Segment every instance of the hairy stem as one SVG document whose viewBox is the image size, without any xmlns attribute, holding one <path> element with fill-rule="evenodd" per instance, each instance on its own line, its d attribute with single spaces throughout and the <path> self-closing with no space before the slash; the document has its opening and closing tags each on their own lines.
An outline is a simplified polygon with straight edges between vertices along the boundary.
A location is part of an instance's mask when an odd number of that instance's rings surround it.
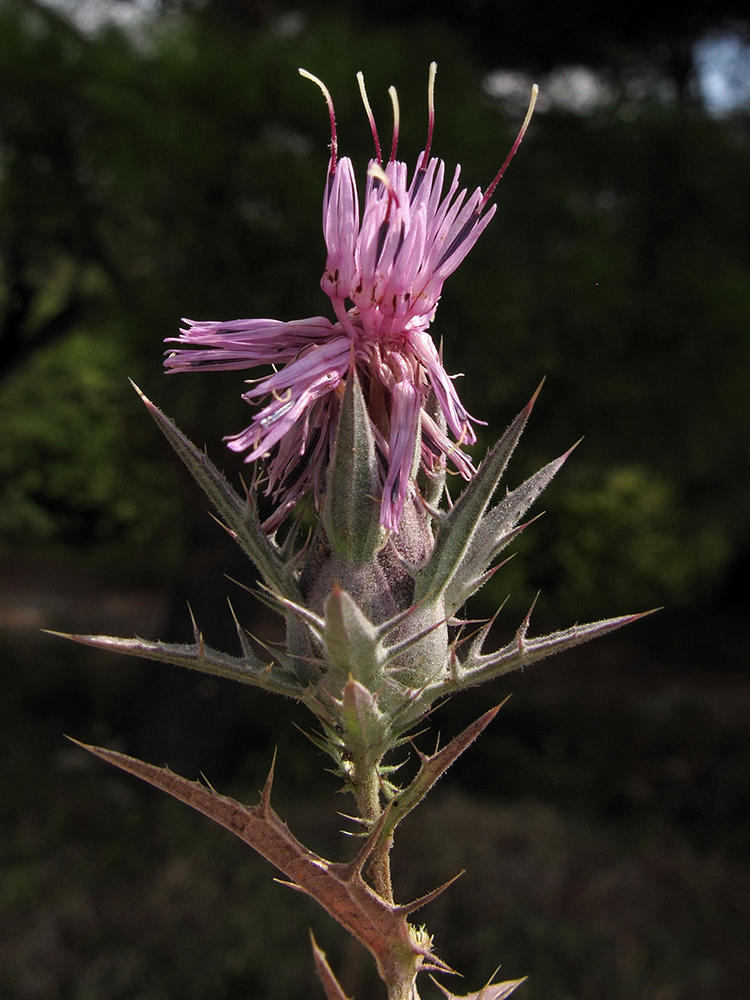
<svg viewBox="0 0 750 1000">
<path fill-rule="evenodd" d="M 366 822 L 368 828 L 372 828 L 381 818 L 382 812 L 378 766 L 379 761 L 365 760 L 356 763 L 353 785 L 360 817 Z M 390 863 L 390 852 L 393 837 L 389 836 L 376 847 L 367 867 L 375 891 L 386 901 L 392 903 L 393 897 Z"/>
</svg>

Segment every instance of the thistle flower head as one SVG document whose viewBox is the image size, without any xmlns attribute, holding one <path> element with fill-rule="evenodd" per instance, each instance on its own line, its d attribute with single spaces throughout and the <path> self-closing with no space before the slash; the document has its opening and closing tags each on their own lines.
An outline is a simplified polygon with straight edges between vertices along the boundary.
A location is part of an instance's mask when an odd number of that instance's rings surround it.
<svg viewBox="0 0 750 1000">
<path fill-rule="evenodd" d="M 375 156 L 369 163 L 361 213 L 358 190 L 351 160 L 339 156 L 334 105 L 325 84 L 302 69 L 300 73 L 320 86 L 328 106 L 331 124 L 331 151 L 323 202 L 323 230 L 328 255 L 321 285 L 331 301 L 336 322 L 321 317 L 289 322 L 266 319 L 207 322 L 188 321 L 174 342 L 184 346 L 168 351 L 165 365 L 169 371 L 243 369 L 272 364 L 274 371 L 254 382 L 242 398 L 260 406 L 248 428 L 227 438 L 229 448 L 246 454 L 246 461 L 263 460 L 262 473 L 276 509 L 265 526 L 273 531 L 301 498 L 311 492 L 319 504 L 326 489 L 326 471 L 333 448 L 344 386 L 352 369 L 358 372 L 375 438 L 381 487 L 380 522 L 384 529 L 397 532 L 407 497 L 415 491 L 415 472 L 420 465 L 431 477 L 442 471 L 448 462 L 467 480 L 476 471 L 462 447 L 476 442 L 471 416 L 465 410 L 428 331 L 446 278 L 457 268 L 494 215 L 491 195 L 526 131 L 536 95 L 508 158 L 487 190 L 459 190 L 459 165 L 445 191 L 445 164 L 430 155 L 434 120 L 434 66 L 430 70 L 427 142 L 410 177 L 407 165 L 396 159 L 399 125 L 396 90 L 390 89 L 394 112 L 393 140 L 389 159 L 384 164 L 378 134 L 361 75 L 357 78 L 375 142 Z"/>
</svg>

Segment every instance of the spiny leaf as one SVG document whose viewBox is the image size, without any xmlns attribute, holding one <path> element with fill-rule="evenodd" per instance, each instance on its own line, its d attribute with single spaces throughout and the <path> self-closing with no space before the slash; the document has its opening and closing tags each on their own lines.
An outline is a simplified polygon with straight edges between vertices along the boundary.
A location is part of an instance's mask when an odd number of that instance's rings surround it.
<svg viewBox="0 0 750 1000">
<path fill-rule="evenodd" d="M 194 644 L 173 644 L 136 638 L 128 639 L 98 635 L 79 635 L 47 630 L 52 634 L 92 647 L 119 653 L 178 665 L 257 686 L 273 692 L 303 700 L 306 692 L 291 674 L 262 661 L 253 655 L 240 658 L 212 649 L 203 643 L 202 638 Z"/>
<path fill-rule="evenodd" d="M 577 445 L 570 449 L 533 475 L 483 515 L 474 532 L 462 557 L 446 587 L 446 608 L 452 613 L 477 589 L 471 585 L 476 584 L 503 548 L 513 540 L 522 529 L 513 530 L 520 519 L 549 483 L 567 459 Z"/>
<path fill-rule="evenodd" d="M 390 836 L 403 818 L 421 801 L 436 782 L 492 721 L 504 702 L 485 713 L 452 740 L 447 745 L 430 757 L 420 753 L 421 766 L 417 774 L 408 786 L 394 797 L 389 804 L 387 820 L 381 835 L 381 841 Z"/>
<path fill-rule="evenodd" d="M 504 472 L 511 455 L 524 429 L 541 386 L 493 448 L 488 453 L 476 474 L 470 481 L 452 508 L 440 521 L 436 534 L 434 548 L 426 564 L 417 571 L 415 598 L 417 602 L 429 596 L 435 598 L 444 591 L 468 550 L 478 525 Z"/>
<path fill-rule="evenodd" d="M 445 607 L 447 615 L 454 615 L 463 604 L 489 581 L 500 568 L 513 558 L 514 552 L 500 563 L 490 568 L 486 568 L 506 546 L 515 540 L 536 518 L 517 526 L 496 540 L 493 545 L 488 547 L 490 553 L 487 559 L 483 553 L 477 559 L 463 565 L 449 584 L 445 596 Z"/>
<path fill-rule="evenodd" d="M 457 689 L 473 686 L 534 662 L 552 654 L 566 650 L 643 618 L 654 611 L 648 611 L 643 613 L 619 617 L 576 626 L 541 637 L 527 639 L 523 625 L 515 638 L 503 648 L 491 654 L 481 654 L 476 651 L 471 652 L 461 666 L 456 682 L 446 682 L 441 693 L 445 693 L 448 688 Z"/>
<path fill-rule="evenodd" d="M 435 619 L 429 622 L 426 626 L 401 640 L 386 648 L 385 653 L 389 662 L 398 658 L 439 629 L 443 628 L 447 623 L 447 619 L 443 616 L 430 616 L 429 612 L 433 610 L 429 605 L 425 605 L 424 610 L 429 613 L 424 617 L 432 617 Z"/>
<path fill-rule="evenodd" d="M 322 639 L 325 627 L 325 620 L 307 608 L 302 602 L 301 598 L 297 601 L 292 600 L 275 593 L 270 589 L 262 587 L 253 592 L 271 607 L 277 610 L 294 615 L 297 619 L 309 628 L 313 637 L 317 639 Z"/>
<path fill-rule="evenodd" d="M 255 565 L 268 585 L 291 599 L 299 599 L 299 592 L 291 573 L 281 560 L 278 547 L 269 539 L 261 524 L 254 504 L 249 497 L 243 500 L 207 456 L 190 441 L 165 414 L 148 399 L 136 385 L 132 383 L 157 424 L 173 448 L 221 516 L 225 526 Z"/>
<path fill-rule="evenodd" d="M 285 875 L 291 884 L 312 897 L 369 950 L 376 960 L 381 977 L 387 982 L 395 982 L 403 968 L 403 958 L 410 953 L 417 969 L 427 955 L 435 968 L 443 964 L 423 946 L 414 940 L 404 914 L 393 904 L 379 896 L 356 872 L 352 873 L 348 865 L 334 864 L 304 847 L 275 812 L 269 803 L 270 775 L 258 806 L 247 806 L 217 793 L 200 783 L 190 781 L 165 768 L 160 768 L 117 752 L 73 741 L 80 747 L 159 788 L 220 824 L 251 846 Z"/>
<path fill-rule="evenodd" d="M 387 806 L 371 830 L 367 833 L 365 842 L 358 852 L 354 859 L 341 869 L 346 875 L 347 880 L 361 876 L 364 866 L 381 840 L 381 833 L 386 824 L 390 806 Z"/>
<path fill-rule="evenodd" d="M 228 604 L 237 633 L 243 654 L 245 660 L 251 661 L 254 656 L 254 652 L 250 643 L 248 633 L 241 625 L 236 615 L 230 600 L 228 598 Z"/>
</svg>

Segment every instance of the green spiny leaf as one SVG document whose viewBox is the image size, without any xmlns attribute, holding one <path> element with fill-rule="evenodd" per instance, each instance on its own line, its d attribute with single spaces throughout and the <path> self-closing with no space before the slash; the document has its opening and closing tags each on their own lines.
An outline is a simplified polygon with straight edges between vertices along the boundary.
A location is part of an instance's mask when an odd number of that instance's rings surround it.
<svg viewBox="0 0 750 1000">
<path fill-rule="evenodd" d="M 421 765 L 417 774 L 406 788 L 396 794 L 389 804 L 388 817 L 383 829 L 382 840 L 390 836 L 403 818 L 422 800 L 437 781 L 460 755 L 466 750 L 489 724 L 502 706 L 500 705 L 490 710 L 469 726 L 444 747 L 431 756 L 420 755 Z"/>
<path fill-rule="evenodd" d="M 513 640 L 500 650 L 490 654 L 483 654 L 472 648 L 460 669 L 457 682 L 451 685 L 454 689 L 470 687 L 494 678 L 558 652 L 572 648 L 594 638 L 604 635 L 653 613 L 649 612 L 619 617 L 571 627 L 542 637 L 528 639 L 525 634 L 528 617 Z"/>
<path fill-rule="evenodd" d="M 226 528 L 256 566 L 266 583 L 281 594 L 292 599 L 299 599 L 299 592 L 291 572 L 281 560 L 278 548 L 266 534 L 259 520 L 256 508 L 249 497 L 243 500 L 204 452 L 199 449 L 133 383 L 134 387 L 167 439 L 218 512 Z"/>
<path fill-rule="evenodd" d="M 80 635 L 57 632 L 50 633 L 91 647 L 152 660 L 170 663 L 243 682 L 277 693 L 303 700 L 305 695 L 305 690 L 292 675 L 254 656 L 234 657 L 206 646 L 201 638 L 194 644 L 173 644 L 136 638 L 128 639 L 98 635 Z"/>
<path fill-rule="evenodd" d="M 478 583 L 496 557 L 523 529 L 514 530 L 519 520 L 550 482 L 572 452 L 572 448 L 561 456 L 544 467 L 507 495 L 482 516 L 458 565 L 446 588 L 446 612 L 452 615 L 477 588 Z"/>
<path fill-rule="evenodd" d="M 443 592 L 450 582 L 471 544 L 478 526 L 527 422 L 538 393 L 539 388 L 528 404 L 508 428 L 502 437 L 488 453 L 478 471 L 466 487 L 452 509 L 440 520 L 436 534 L 434 548 L 426 564 L 417 571 L 415 599 L 417 603 L 428 596 L 434 598 Z"/>
</svg>

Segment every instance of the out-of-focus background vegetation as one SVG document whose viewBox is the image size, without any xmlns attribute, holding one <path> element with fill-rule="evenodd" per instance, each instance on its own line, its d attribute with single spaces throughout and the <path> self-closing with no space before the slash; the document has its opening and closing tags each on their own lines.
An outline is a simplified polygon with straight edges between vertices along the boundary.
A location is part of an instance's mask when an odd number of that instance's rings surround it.
<svg viewBox="0 0 750 1000">
<path fill-rule="evenodd" d="M 470 873 L 424 915 L 442 956 L 467 974 L 466 989 L 477 989 L 501 960 L 506 976 L 530 975 L 523 1000 L 744 1000 L 750 969 L 750 749 L 747 743 L 750 526 L 750 32 L 745 5 L 730 2 L 610 5 L 488 0 L 473 3 L 244 0 L 62 0 L 55 4 L 0 0 L 0 952 L 0 995 L 11 1000 L 257 1000 L 313 996 L 305 930 L 311 923 L 357 1000 L 380 996 L 369 961 L 221 831 L 67 747 L 61 734 L 128 749 L 251 801 L 278 744 L 279 810 L 320 849 L 344 856 L 331 813 L 346 806 L 302 735 L 305 717 L 254 694 L 64 645 L 39 635 L 40 628 L 186 639 L 188 599 L 212 644 L 232 644 L 226 594 L 255 632 L 272 639 L 276 629 L 225 575 L 253 582 L 128 385 L 131 377 L 233 476 L 242 470 L 220 440 L 249 420 L 237 373 L 163 377 L 161 350 L 181 318 L 300 317 L 330 312 L 318 283 L 324 259 L 319 206 L 327 160 L 328 120 L 319 91 L 296 74 L 299 65 L 324 78 L 336 102 L 341 147 L 363 171 L 372 143 L 353 77 L 363 69 L 382 134 L 390 129 L 389 84 L 398 86 L 402 110 L 400 155 L 412 163 L 425 139 L 427 65 L 438 61 L 435 154 L 462 167 L 469 188 L 488 183 L 507 153 L 535 79 L 543 92 L 529 135 L 498 190 L 498 216 L 446 288 L 434 329 L 471 412 L 488 422 L 482 447 L 501 431 L 546 375 L 546 385 L 511 473 L 511 484 L 586 436 L 542 503 L 546 511 L 472 612 L 487 615 L 510 594 L 498 628 L 511 632 L 539 589 L 538 629 L 663 605 L 666 610 L 624 633 L 454 703 L 435 717 L 445 735 L 512 690 L 498 723 L 406 830 L 397 875 L 400 896 L 418 895 L 465 866 Z"/>
</svg>

